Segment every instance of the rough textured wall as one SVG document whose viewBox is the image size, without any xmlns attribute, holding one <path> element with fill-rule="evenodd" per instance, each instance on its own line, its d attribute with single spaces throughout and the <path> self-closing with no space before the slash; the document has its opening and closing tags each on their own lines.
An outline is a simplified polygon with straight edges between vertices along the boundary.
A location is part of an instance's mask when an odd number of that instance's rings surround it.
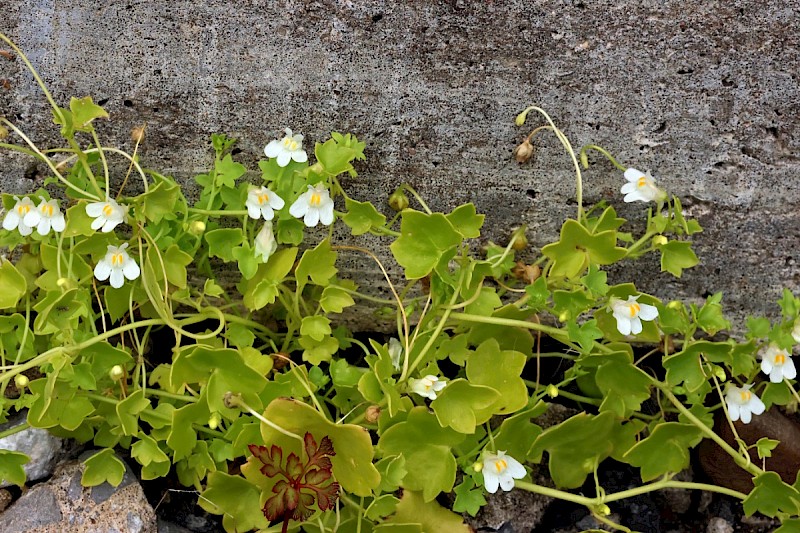
<svg viewBox="0 0 800 533">
<path fill-rule="evenodd" d="M 706 230 L 695 239 L 702 264 L 677 280 L 659 272 L 655 256 L 616 273 L 661 297 L 698 298 L 712 291 L 725 290 L 728 307 L 739 320 L 745 312 L 771 311 L 783 285 L 799 290 L 800 176 L 798 2 L 663 0 L 596 1 L 518 0 L 381 1 L 225 0 L 110 0 L 99 4 L 75 0 L 4 0 L 2 28 L 26 50 L 62 105 L 71 96 L 91 95 L 108 109 L 114 119 L 100 128 L 108 142 L 127 143 L 130 126 L 147 121 L 149 136 L 142 157 L 147 166 L 184 178 L 204 170 L 211 160 L 209 133 L 223 131 L 239 138 L 240 159 L 253 170 L 266 142 L 289 126 L 315 141 L 333 130 L 353 132 L 368 141 L 367 162 L 358 166 L 360 177 L 345 184 L 354 197 L 381 203 L 396 184 L 409 180 L 436 208 L 448 209 L 468 200 L 488 214 L 486 237 L 502 241 L 511 226 L 528 223 L 530 241 L 540 245 L 554 239 L 561 221 L 574 214 L 574 183 L 569 162 L 554 138 L 541 143 L 534 165 L 518 166 L 510 157 L 523 132 L 512 124 L 515 115 L 532 102 L 546 107 L 576 145 L 592 142 L 608 147 L 625 164 L 653 172 L 660 184 L 681 197 Z M 55 139 L 46 104 L 20 63 L 1 62 L 0 77 L 9 79 L 10 88 L 0 88 L 0 111 L 21 125 L 38 142 Z M 585 197 L 588 203 L 612 199 L 626 218 L 643 220 L 642 204 L 623 206 L 618 192 L 623 176 L 604 162 L 586 172 Z M 4 191 L 25 192 L 42 179 L 29 160 L 2 152 L 0 182 Z M 348 268 L 360 283 L 381 282 L 369 262 L 354 256 Z"/>
</svg>

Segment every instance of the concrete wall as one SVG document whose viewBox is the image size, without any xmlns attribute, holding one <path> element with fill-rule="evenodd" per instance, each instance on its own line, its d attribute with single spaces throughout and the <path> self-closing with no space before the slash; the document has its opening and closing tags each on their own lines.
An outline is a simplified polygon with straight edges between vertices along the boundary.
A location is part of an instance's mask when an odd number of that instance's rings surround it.
<svg viewBox="0 0 800 533">
<path fill-rule="evenodd" d="M 396 184 L 408 180 L 437 208 L 446 209 L 470 200 L 488 215 L 486 237 L 502 241 L 511 226 L 529 224 L 531 241 L 540 245 L 553 240 L 563 219 L 574 214 L 574 182 L 568 161 L 554 138 L 541 143 L 534 164 L 520 166 L 510 157 L 523 132 L 512 124 L 516 114 L 532 102 L 546 107 L 576 145 L 592 142 L 608 147 L 625 164 L 653 172 L 660 184 L 681 197 L 706 230 L 695 239 L 702 264 L 677 281 L 659 272 L 657 257 L 628 267 L 615 274 L 661 297 L 697 298 L 722 289 L 737 319 L 745 313 L 771 311 L 783 285 L 798 291 L 800 170 L 798 1 L 783 1 L 657 1 L 466 0 L 387 2 L 375 0 L 188 1 L 184 0 L 5 0 L 0 28 L 25 48 L 60 103 L 72 96 L 91 95 L 108 109 L 114 119 L 100 128 L 107 142 L 127 143 L 130 126 L 147 121 L 149 136 L 141 159 L 149 166 L 185 179 L 205 169 L 210 162 L 209 133 L 223 131 L 239 138 L 240 159 L 252 169 L 265 144 L 287 125 L 314 141 L 332 130 L 351 131 L 368 141 L 367 162 L 358 166 L 359 178 L 345 182 L 354 197 L 381 203 Z M 10 81 L 10 89 L 0 88 L 0 110 L 45 145 L 55 137 L 45 102 L 19 62 L 0 61 L 0 76 Z M 585 198 L 590 203 L 605 199 L 619 204 L 622 215 L 643 220 L 642 204 L 623 206 L 620 198 L 621 174 L 604 162 L 586 173 Z M 27 159 L 1 153 L 0 184 L 5 192 L 25 192 L 43 178 Z M 381 280 L 367 261 L 354 257 L 347 268 L 362 283 Z"/>
</svg>

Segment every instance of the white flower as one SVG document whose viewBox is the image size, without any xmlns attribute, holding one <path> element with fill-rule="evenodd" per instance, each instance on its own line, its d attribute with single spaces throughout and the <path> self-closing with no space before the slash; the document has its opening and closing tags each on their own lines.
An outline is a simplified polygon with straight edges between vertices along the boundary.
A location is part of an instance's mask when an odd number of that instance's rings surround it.
<svg viewBox="0 0 800 533">
<path fill-rule="evenodd" d="M 303 135 L 298 134 L 293 135 L 291 128 L 286 128 L 283 139 L 270 141 L 265 148 L 265 155 L 270 158 L 277 158 L 277 162 L 280 167 L 284 167 L 288 165 L 291 160 L 301 163 L 307 162 L 308 158 L 306 153 L 302 148 Z"/>
<path fill-rule="evenodd" d="M 89 203 L 85 209 L 87 215 L 95 219 L 90 225 L 93 230 L 101 229 L 102 232 L 106 233 L 110 232 L 118 225 L 124 221 L 127 211 L 127 207 L 119 205 L 115 200 L 109 198 L 103 202 L 99 202 Z"/>
<path fill-rule="evenodd" d="M 296 218 L 303 218 L 304 224 L 308 227 L 315 227 L 319 221 L 324 225 L 329 225 L 333 222 L 334 216 L 334 203 L 324 185 L 320 183 L 316 187 L 309 185 L 307 190 L 294 202 L 290 208 L 290 214 Z"/>
<path fill-rule="evenodd" d="M 18 229 L 21 235 L 26 236 L 32 234 L 32 226 L 25 224 L 24 217 L 36 208 L 33 202 L 27 197 L 19 198 L 14 196 L 16 203 L 12 210 L 8 212 L 4 218 L 2 227 L 7 230 L 11 230 Z"/>
<path fill-rule="evenodd" d="M 751 414 L 761 415 L 765 410 L 765 405 L 756 395 L 749 391 L 752 385 L 744 385 L 742 388 L 731 385 L 729 385 L 726 391 L 726 395 L 725 399 L 730 419 L 734 422 L 741 419 L 742 423 L 747 424 L 751 421 Z"/>
<path fill-rule="evenodd" d="M 792 330 L 791 334 L 793 338 L 796 342 L 800 343 L 800 319 L 797 319 L 794 324 L 793 330 Z"/>
<path fill-rule="evenodd" d="M 657 308 L 651 305 L 636 302 L 639 296 L 629 296 L 626 302 L 612 297 L 609 305 L 617 324 L 617 328 L 620 333 L 624 335 L 634 334 L 635 335 L 641 333 L 642 329 L 642 320 L 647 321 L 653 321 L 658 315 Z"/>
<path fill-rule="evenodd" d="M 510 491 L 514 486 L 514 479 L 520 479 L 525 477 L 526 471 L 523 465 L 513 458 L 505 454 L 505 451 L 498 451 L 497 454 L 486 453 L 484 458 L 482 472 L 486 489 L 490 493 L 497 493 L 498 486 L 505 491 Z"/>
<path fill-rule="evenodd" d="M 266 221 L 257 235 L 254 241 L 256 256 L 261 256 L 261 261 L 266 263 L 271 255 L 275 252 L 278 246 L 273 233 L 273 226 L 271 221 Z"/>
<path fill-rule="evenodd" d="M 36 227 L 39 234 L 43 236 L 48 234 L 51 228 L 55 232 L 59 232 L 65 230 L 65 218 L 58 206 L 58 202 L 54 199 L 46 201 L 44 197 L 40 196 L 41 202 L 37 208 L 29 211 L 23 218 L 23 223 L 27 226 L 32 227 Z"/>
<path fill-rule="evenodd" d="M 108 245 L 105 257 L 99 261 L 94 270 L 95 277 L 100 281 L 104 281 L 110 278 L 111 287 L 118 288 L 122 287 L 125 278 L 132 281 L 138 278 L 140 274 L 140 269 L 135 260 L 130 257 L 126 251 L 129 243 L 123 243 L 120 247 Z"/>
<path fill-rule="evenodd" d="M 249 189 L 247 197 L 246 206 L 250 217 L 254 219 L 258 219 L 262 217 L 268 221 L 274 219 L 274 210 L 278 210 L 284 207 L 285 201 L 274 192 L 265 187 Z"/>
<path fill-rule="evenodd" d="M 782 350 L 776 344 L 770 344 L 763 355 L 761 355 L 761 368 L 763 372 L 769 376 L 772 383 L 778 383 L 782 382 L 784 378 L 793 379 L 798 375 L 790 354 L 786 350 Z"/>
<path fill-rule="evenodd" d="M 620 192 L 626 195 L 623 200 L 626 202 L 641 201 L 645 202 L 656 201 L 663 201 L 666 197 L 666 192 L 657 187 L 649 172 L 645 174 L 635 168 L 630 168 L 625 171 L 624 176 L 628 183 L 622 186 Z"/>
<path fill-rule="evenodd" d="M 397 338 L 393 337 L 389 339 L 388 347 L 388 351 L 393 365 L 396 370 L 399 370 L 401 366 L 401 360 L 403 353 L 403 346 Z"/>
<path fill-rule="evenodd" d="M 409 378 L 409 383 L 411 391 L 423 397 L 433 400 L 437 398 L 437 392 L 441 391 L 446 385 L 446 381 L 440 380 L 437 376 L 431 375 L 427 375 L 420 379 Z"/>
</svg>

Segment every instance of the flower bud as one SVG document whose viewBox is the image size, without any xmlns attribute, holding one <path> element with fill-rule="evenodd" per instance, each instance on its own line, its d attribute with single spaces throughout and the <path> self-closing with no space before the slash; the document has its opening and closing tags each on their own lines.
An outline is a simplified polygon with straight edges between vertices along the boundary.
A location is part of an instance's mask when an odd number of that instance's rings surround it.
<svg viewBox="0 0 800 533">
<path fill-rule="evenodd" d="M 667 306 L 667 307 L 674 310 L 678 310 L 682 308 L 682 304 L 681 302 L 677 300 L 672 300 Z"/>
<path fill-rule="evenodd" d="M 202 221 L 196 220 L 190 223 L 188 229 L 189 233 L 193 235 L 198 236 L 202 235 L 206 228 L 206 224 Z"/>
<path fill-rule="evenodd" d="M 138 143 L 143 142 L 145 135 L 145 125 L 137 126 L 131 129 L 131 138 L 133 142 Z"/>
<path fill-rule="evenodd" d="M 515 231 L 513 235 L 512 234 L 511 248 L 517 251 L 524 250 L 528 245 L 528 241 L 523 228 Z"/>
<path fill-rule="evenodd" d="M 118 381 L 123 377 L 125 373 L 123 368 L 119 365 L 114 365 L 109 372 L 109 377 L 114 381 Z"/>
<path fill-rule="evenodd" d="M 652 241 L 653 245 L 657 247 L 662 246 L 668 243 L 668 239 L 664 236 L 662 235 L 658 235 L 654 237 L 653 237 Z"/>
<path fill-rule="evenodd" d="M 280 352 L 272 354 L 273 364 L 273 368 L 276 370 L 281 370 L 289 364 L 290 358 L 288 354 Z"/>
<path fill-rule="evenodd" d="M 570 316 L 570 315 L 568 311 L 564 311 L 559 315 L 558 320 L 563 323 L 569 320 Z"/>
<path fill-rule="evenodd" d="M 17 388 L 17 389 L 21 390 L 27 387 L 29 383 L 29 378 L 23 374 L 19 374 L 15 376 L 14 381 Z"/>
<path fill-rule="evenodd" d="M 400 188 L 391 194 L 388 199 L 388 204 L 394 211 L 399 212 L 409 207 L 409 202 L 408 198 L 404 192 Z"/>
<path fill-rule="evenodd" d="M 366 410 L 365 416 L 365 420 L 370 423 L 376 423 L 380 417 L 381 411 L 380 407 L 376 405 L 370 405 Z"/>
<path fill-rule="evenodd" d="M 523 142 L 514 149 L 513 154 L 515 158 L 518 163 L 524 163 L 531 159 L 534 154 L 534 148 L 527 137 Z"/>
<path fill-rule="evenodd" d="M 217 429 L 221 420 L 221 415 L 217 412 L 213 412 L 210 416 L 208 420 L 208 427 L 213 430 Z"/>
<path fill-rule="evenodd" d="M 530 110 L 531 109 L 527 109 L 516 116 L 515 120 L 515 124 L 518 126 L 522 126 L 525 122 L 527 115 Z"/>
<path fill-rule="evenodd" d="M 527 284 L 532 284 L 541 276 L 541 268 L 537 265 L 527 265 L 520 261 L 518 261 L 512 269 L 512 274 L 518 279 L 525 282 Z"/>
<path fill-rule="evenodd" d="M 0 140 L 4 140 L 5 139 L 9 136 L 9 132 L 7 128 L 1 125 L 0 126 Z"/>
<path fill-rule="evenodd" d="M 554 385 L 553 384 L 549 384 L 546 389 L 546 392 L 548 396 L 552 398 L 556 398 L 559 394 L 558 388 Z"/>
<path fill-rule="evenodd" d="M 603 515 L 603 516 L 607 516 L 611 514 L 611 511 L 608 505 L 604 504 L 598 508 L 599 513 Z"/>
<path fill-rule="evenodd" d="M 241 394 L 235 394 L 229 391 L 230 392 L 226 392 L 223 398 L 223 405 L 227 408 L 231 409 L 240 407 L 241 398 Z"/>
<path fill-rule="evenodd" d="M 483 469 L 483 461 L 476 461 L 472 466 L 472 467 L 475 472 L 481 472 Z"/>
</svg>

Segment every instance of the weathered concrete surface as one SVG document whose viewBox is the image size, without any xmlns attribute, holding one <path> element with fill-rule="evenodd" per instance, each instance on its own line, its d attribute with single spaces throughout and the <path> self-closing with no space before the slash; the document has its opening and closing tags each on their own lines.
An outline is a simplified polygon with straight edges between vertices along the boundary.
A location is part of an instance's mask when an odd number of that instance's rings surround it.
<svg viewBox="0 0 800 533">
<path fill-rule="evenodd" d="M 2 27 L 28 52 L 60 103 L 87 94 L 104 103 L 114 120 L 101 128 L 107 142 L 127 143 L 130 126 L 146 121 L 150 132 L 142 158 L 148 166 L 185 178 L 206 168 L 210 160 L 209 133 L 223 131 L 240 138 L 240 159 L 253 169 L 265 143 L 289 126 L 315 141 L 333 130 L 353 132 L 368 141 L 367 162 L 359 166 L 360 178 L 345 183 L 354 197 L 381 202 L 397 183 L 408 180 L 439 210 L 472 200 L 488 215 L 486 237 L 501 241 L 513 225 L 529 224 L 531 241 L 540 245 L 555 238 L 559 224 L 574 212 L 572 168 L 555 139 L 542 143 L 533 165 L 518 166 L 510 157 L 523 132 L 512 124 L 515 114 L 532 102 L 547 108 L 576 145 L 592 142 L 608 147 L 625 164 L 653 172 L 663 186 L 682 197 L 706 230 L 695 239 L 702 264 L 677 281 L 659 272 L 657 257 L 617 273 L 658 296 L 698 298 L 709 292 L 726 291 L 728 307 L 740 321 L 744 312 L 773 312 L 782 286 L 799 290 L 800 176 L 798 1 L 597 1 L 515 0 L 382 2 L 377 0 L 263 1 L 112 0 L 100 4 L 69 0 L 4 0 Z M 55 139 L 43 99 L 20 63 L 0 62 L 0 77 L 9 79 L 10 89 L 0 89 L 0 111 L 23 126 L 37 142 Z M 623 177 L 604 162 L 586 173 L 586 201 L 614 200 L 623 216 L 643 220 L 642 204 L 623 206 L 618 192 Z M 0 178 L 4 191 L 25 192 L 40 179 L 27 160 L 3 152 Z M 347 267 L 360 282 L 382 283 L 374 267 L 358 256 Z"/>
</svg>

